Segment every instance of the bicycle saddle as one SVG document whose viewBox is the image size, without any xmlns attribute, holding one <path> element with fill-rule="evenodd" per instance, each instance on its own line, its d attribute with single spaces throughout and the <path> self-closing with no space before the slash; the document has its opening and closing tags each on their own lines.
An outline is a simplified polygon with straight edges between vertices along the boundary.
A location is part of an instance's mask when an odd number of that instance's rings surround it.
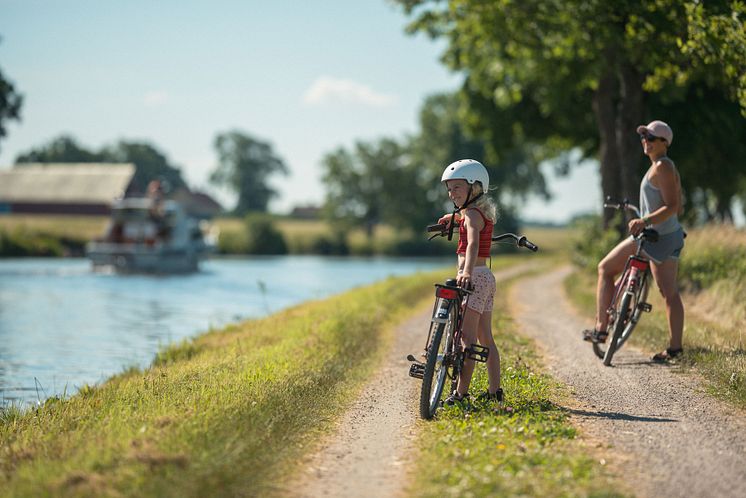
<svg viewBox="0 0 746 498">
<path fill-rule="evenodd" d="M 656 243 L 659 239 L 659 234 L 656 230 L 652 229 L 645 228 L 641 233 L 640 237 L 650 242 Z"/>
</svg>

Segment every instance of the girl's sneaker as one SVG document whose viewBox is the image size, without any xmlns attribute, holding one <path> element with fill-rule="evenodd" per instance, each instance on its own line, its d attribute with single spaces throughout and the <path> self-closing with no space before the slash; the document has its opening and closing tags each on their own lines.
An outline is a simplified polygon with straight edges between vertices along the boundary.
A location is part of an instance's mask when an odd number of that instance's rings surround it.
<svg viewBox="0 0 746 498">
<path fill-rule="evenodd" d="M 487 390 L 481 393 L 477 398 L 478 400 L 483 401 L 497 401 L 498 403 L 502 403 L 504 397 L 502 388 L 498 388 L 495 393 L 491 393 Z"/>
<path fill-rule="evenodd" d="M 458 394 L 458 392 L 454 390 L 442 403 L 446 406 L 452 406 L 456 404 L 460 404 L 464 402 L 468 402 L 469 393 L 468 392 L 463 395 Z"/>
</svg>

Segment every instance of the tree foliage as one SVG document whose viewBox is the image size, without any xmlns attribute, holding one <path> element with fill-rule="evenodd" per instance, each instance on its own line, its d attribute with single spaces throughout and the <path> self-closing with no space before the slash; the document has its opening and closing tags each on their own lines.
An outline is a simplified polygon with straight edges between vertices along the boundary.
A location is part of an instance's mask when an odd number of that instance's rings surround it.
<svg viewBox="0 0 746 498">
<path fill-rule="evenodd" d="M 18 92 L 12 83 L 6 79 L 1 70 L 0 73 L 0 141 L 7 135 L 6 124 L 9 120 L 20 120 L 20 112 L 24 98 Z"/>
<path fill-rule="evenodd" d="M 326 189 L 325 207 L 327 216 L 336 224 L 345 230 L 359 225 L 364 228 L 368 236 L 372 237 L 378 224 L 385 222 L 400 228 L 412 226 L 412 218 L 422 219 L 420 214 L 425 208 L 425 198 L 419 189 L 418 172 L 407 159 L 404 147 L 393 139 L 383 139 L 373 143 L 357 142 L 352 152 L 341 148 L 328 154 L 322 159 L 323 179 Z"/>
<path fill-rule="evenodd" d="M 120 141 L 114 145 L 106 147 L 100 152 L 103 161 L 110 162 L 133 163 L 136 167 L 136 172 L 132 182 L 138 192 L 145 192 L 148 184 L 151 180 L 157 179 L 164 183 L 168 191 L 187 186 L 181 175 L 181 171 L 178 167 L 171 165 L 166 156 L 150 144 L 143 142 Z"/>
<path fill-rule="evenodd" d="M 743 25 L 744 5 L 742 1 L 688 2 L 681 0 L 653 0 L 646 2 L 591 0 L 500 0 L 489 2 L 478 0 L 396 0 L 413 19 L 408 30 L 448 39 L 448 46 L 442 58 L 446 65 L 466 75 L 461 94 L 468 105 L 464 123 L 485 138 L 492 160 L 501 163 L 512 158 L 528 169 L 536 168 L 536 163 L 575 145 L 587 154 L 597 153 L 600 160 L 603 195 L 635 198 L 644 161 L 634 129 L 638 124 L 651 120 L 651 110 L 671 106 L 684 106 L 694 87 L 719 94 L 721 102 L 740 99 L 742 112 L 745 108 L 746 32 Z M 692 125 L 682 121 L 681 127 Z"/>
<path fill-rule="evenodd" d="M 460 121 L 458 97 L 451 94 L 438 94 L 427 98 L 420 111 L 420 130 L 414 135 L 398 141 L 390 138 L 381 139 L 375 142 L 357 142 L 351 151 L 342 147 L 326 155 L 322 161 L 324 172 L 323 181 L 326 187 L 325 209 L 328 218 L 341 228 L 363 227 L 369 236 L 373 236 L 376 226 L 382 223 L 417 234 L 451 208 L 441 178 L 444 168 L 455 160 L 469 158 L 485 161 L 485 141 L 468 135 Z M 532 183 L 522 176 L 525 172 L 508 168 L 509 164 L 494 165 L 486 162 L 491 178 L 490 195 L 501 205 L 501 198 L 508 193 L 521 192 L 529 188 L 543 190 L 543 183 Z M 498 225 L 515 229 L 515 221 L 510 208 L 500 207 Z"/>
<path fill-rule="evenodd" d="M 238 195 L 238 200 L 235 210 L 236 214 L 243 215 L 252 211 L 266 211 L 269 201 L 278 194 L 267 182 L 272 175 L 278 174 L 287 175 L 289 171 L 283 160 L 275 154 L 270 144 L 237 130 L 219 134 L 213 143 L 218 156 L 218 165 L 211 175 L 210 180 L 213 184 L 230 188 Z"/>
</svg>

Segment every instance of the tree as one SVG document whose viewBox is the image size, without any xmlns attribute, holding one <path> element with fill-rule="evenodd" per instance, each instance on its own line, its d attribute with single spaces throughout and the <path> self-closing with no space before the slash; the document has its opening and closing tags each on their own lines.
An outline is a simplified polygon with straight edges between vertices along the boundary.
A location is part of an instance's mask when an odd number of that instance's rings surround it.
<svg viewBox="0 0 746 498">
<path fill-rule="evenodd" d="M 649 98 L 663 92 L 686 94 L 686 87 L 703 80 L 731 95 L 742 96 L 746 87 L 744 50 L 746 35 L 743 26 L 744 4 L 738 0 L 692 4 L 681 0 L 653 0 L 645 3 L 631 2 L 536 0 L 483 2 L 479 0 L 451 0 L 444 3 L 433 0 L 397 0 L 414 19 L 408 30 L 428 32 L 433 37 L 447 37 L 450 43 L 442 59 L 450 68 L 466 73 L 462 93 L 469 104 L 469 124 L 481 128 L 497 153 L 513 149 L 530 159 L 533 153 L 542 158 L 561 147 L 579 143 L 587 153 L 589 124 L 595 125 L 604 196 L 635 198 L 642 163 L 635 127 L 649 117 Z M 725 49 L 727 64 L 718 65 L 717 48 L 727 39 L 732 46 Z"/>
<path fill-rule="evenodd" d="M 322 160 L 323 173 L 323 182 L 326 186 L 325 210 L 329 218 L 344 230 L 357 226 L 363 226 L 369 239 L 373 237 L 377 225 L 384 222 L 400 228 L 409 228 L 415 225 L 421 228 L 428 222 L 423 220 L 422 213 L 428 213 L 427 200 L 418 178 L 418 172 L 407 162 L 406 151 L 402 145 L 391 139 L 382 139 L 376 143 L 357 142 L 352 153 L 342 148 L 326 155 Z"/>
<path fill-rule="evenodd" d="M 77 143 L 75 139 L 68 135 L 63 135 L 51 140 L 49 143 L 19 154 L 14 161 L 18 164 L 27 163 L 47 163 L 58 162 L 62 163 L 87 162 L 102 162 L 102 154 L 92 151 Z"/>
<path fill-rule="evenodd" d="M 0 70 L 0 141 L 7 133 L 5 122 L 12 120 L 20 120 L 20 112 L 23 102 L 23 98 L 17 91 L 11 82 L 6 79 Z"/>
<path fill-rule="evenodd" d="M 167 189 L 172 190 L 182 187 L 187 187 L 179 168 L 170 164 L 166 156 L 150 144 L 143 142 L 131 142 L 123 140 L 112 146 L 105 147 L 100 154 L 103 161 L 109 162 L 132 163 L 136 166 L 136 172 L 132 181 L 133 188 L 139 193 L 144 193 L 150 181 L 155 180 L 166 181 Z"/>
<path fill-rule="evenodd" d="M 267 184 L 269 177 L 275 174 L 288 175 L 289 171 L 283 160 L 274 153 L 270 144 L 262 141 L 247 134 L 235 130 L 220 134 L 216 138 L 214 144 L 218 157 L 219 163 L 216 169 L 212 172 L 210 180 L 213 184 L 230 188 L 238 194 L 238 200 L 235 210 L 236 214 L 243 215 L 252 211 L 266 211 L 269 202 L 278 193 Z"/>
</svg>

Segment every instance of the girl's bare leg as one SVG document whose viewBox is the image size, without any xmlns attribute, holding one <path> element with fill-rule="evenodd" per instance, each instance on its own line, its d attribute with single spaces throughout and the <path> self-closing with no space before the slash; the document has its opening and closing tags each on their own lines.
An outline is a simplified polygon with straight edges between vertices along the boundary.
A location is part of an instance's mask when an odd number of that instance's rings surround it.
<svg viewBox="0 0 746 498">
<path fill-rule="evenodd" d="M 477 342 L 479 319 L 480 321 L 480 314 L 474 310 L 467 307 L 464 316 L 462 326 L 462 346 L 466 348 Z M 465 357 L 463 368 L 462 368 L 457 387 L 457 392 L 460 397 L 468 392 L 469 387 L 475 366 L 475 361 Z"/>
<path fill-rule="evenodd" d="M 480 344 L 488 348 L 489 352 L 486 365 L 487 366 L 489 382 L 489 393 L 495 393 L 500 387 L 501 372 L 500 367 L 500 355 L 492 335 L 491 322 L 491 312 L 484 312 L 480 318 L 478 326 L 478 339 Z"/>
</svg>

